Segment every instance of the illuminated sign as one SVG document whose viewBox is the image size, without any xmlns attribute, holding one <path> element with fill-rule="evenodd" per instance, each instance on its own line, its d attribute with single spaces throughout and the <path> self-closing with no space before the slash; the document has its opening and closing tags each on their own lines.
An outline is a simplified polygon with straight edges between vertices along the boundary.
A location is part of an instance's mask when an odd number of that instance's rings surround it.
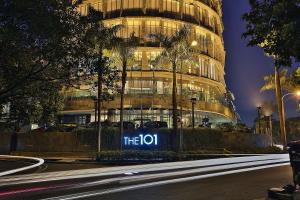
<svg viewBox="0 0 300 200">
<path fill-rule="evenodd" d="M 136 137 L 132 137 L 124 136 L 124 142 L 125 146 L 148 146 L 152 145 L 157 146 L 158 144 L 158 135 L 156 134 L 149 134 L 143 135 L 145 134 L 140 134 Z"/>
</svg>

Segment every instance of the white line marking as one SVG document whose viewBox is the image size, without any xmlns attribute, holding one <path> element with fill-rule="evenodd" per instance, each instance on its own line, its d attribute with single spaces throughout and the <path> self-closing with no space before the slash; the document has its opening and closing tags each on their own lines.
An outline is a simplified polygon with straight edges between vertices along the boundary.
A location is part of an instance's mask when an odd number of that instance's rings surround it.
<svg viewBox="0 0 300 200">
<path fill-rule="evenodd" d="M 9 158 L 32 160 L 37 161 L 37 163 L 29 166 L 16 169 L 10 170 L 4 172 L 0 172 L 0 177 L 3 176 L 13 174 L 24 171 L 38 167 L 42 165 L 43 163 L 44 165 L 44 160 L 40 158 L 29 157 L 17 156 L 4 155 L 0 155 L 0 158 Z"/>
<path fill-rule="evenodd" d="M 277 164 L 265 166 L 254 167 L 242 169 L 226 171 L 224 172 L 219 172 L 215 173 L 196 176 L 167 180 L 148 183 L 135 185 L 131 186 L 127 186 L 119 188 L 104 190 L 97 191 L 93 191 L 81 193 L 69 195 L 54 197 L 43 199 L 41 200 L 70 200 L 86 198 L 90 197 L 99 196 L 107 194 L 122 192 L 132 190 L 141 189 L 151 187 L 177 183 L 192 181 L 209 178 L 227 175 L 245 172 L 253 171 L 263 169 L 289 165 L 289 163 L 285 163 L 281 164 Z"/>
</svg>

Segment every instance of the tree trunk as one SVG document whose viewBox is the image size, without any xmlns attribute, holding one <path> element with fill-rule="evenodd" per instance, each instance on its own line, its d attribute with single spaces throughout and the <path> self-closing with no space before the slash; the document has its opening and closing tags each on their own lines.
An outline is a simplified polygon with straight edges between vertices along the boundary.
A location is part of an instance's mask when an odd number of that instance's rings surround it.
<svg viewBox="0 0 300 200">
<path fill-rule="evenodd" d="M 282 89 L 280 79 L 279 71 L 279 67 L 275 66 L 275 83 L 276 95 L 276 99 L 278 107 L 278 113 L 280 125 L 280 130 L 282 145 L 286 146 L 286 136 L 285 123 L 284 110 L 282 98 Z"/>
<path fill-rule="evenodd" d="M 173 73 L 173 79 L 172 96 L 172 102 L 173 110 L 172 108 L 173 114 L 173 133 L 171 137 L 172 137 L 171 141 L 175 141 L 171 143 L 173 149 L 176 150 L 177 150 L 177 131 L 178 127 L 177 122 L 177 76 L 176 71 L 177 73 L 176 66 L 176 62 L 174 62 L 172 63 Z"/>
<path fill-rule="evenodd" d="M 101 150 L 101 130 L 102 132 L 101 123 L 101 115 L 102 99 L 102 84 L 103 80 L 102 79 L 102 75 L 99 69 L 98 72 L 98 95 L 97 102 L 98 100 L 97 105 L 97 116 L 98 114 L 97 119 L 98 117 L 97 125 L 98 141 L 98 152 L 102 151 Z"/>
<path fill-rule="evenodd" d="M 124 98 L 125 88 L 127 77 L 127 61 L 123 61 L 122 73 L 121 94 L 120 111 L 120 150 L 124 149 L 123 148 L 123 137 L 124 129 L 123 125 L 124 111 Z"/>
</svg>

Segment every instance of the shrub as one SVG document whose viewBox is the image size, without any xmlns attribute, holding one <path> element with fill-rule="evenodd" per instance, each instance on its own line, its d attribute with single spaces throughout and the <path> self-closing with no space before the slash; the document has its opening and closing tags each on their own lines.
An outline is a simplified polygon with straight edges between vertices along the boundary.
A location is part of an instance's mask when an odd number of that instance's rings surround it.
<svg viewBox="0 0 300 200">
<path fill-rule="evenodd" d="M 232 132 L 234 129 L 234 127 L 232 123 L 223 123 L 221 124 L 220 124 L 216 127 L 219 129 L 224 132 Z"/>
<path fill-rule="evenodd" d="M 176 159 L 176 154 L 175 152 L 167 151 L 149 151 L 129 150 L 125 150 L 123 151 L 104 151 L 97 154 L 97 161 L 108 161 L 106 162 L 115 161 L 162 161 L 160 160 L 169 161 L 175 161 Z"/>
</svg>

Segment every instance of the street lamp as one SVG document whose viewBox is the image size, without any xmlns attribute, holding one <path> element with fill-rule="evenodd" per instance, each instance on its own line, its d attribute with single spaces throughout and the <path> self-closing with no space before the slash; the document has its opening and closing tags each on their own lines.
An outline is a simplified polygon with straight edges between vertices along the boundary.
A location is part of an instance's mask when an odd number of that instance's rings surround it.
<svg viewBox="0 0 300 200">
<path fill-rule="evenodd" d="M 298 97 L 300 97 L 300 91 L 295 91 L 297 92 L 288 93 L 282 96 L 282 100 L 281 98 L 282 103 L 283 107 L 282 105 L 283 120 L 283 124 L 284 132 L 283 137 L 284 135 L 284 141 L 286 141 L 286 128 L 285 121 L 286 123 L 285 116 L 285 111 L 284 102 L 284 98 L 290 95 L 294 95 Z"/>
<path fill-rule="evenodd" d="M 98 109 L 98 101 L 97 97 L 95 97 L 93 98 L 94 102 L 94 112 L 95 118 L 94 116 L 95 124 L 95 128 L 97 125 L 97 115 L 98 111 L 97 113 Z"/>
<path fill-rule="evenodd" d="M 282 100 L 283 102 L 284 98 L 290 95 L 294 95 L 300 97 L 300 91 L 299 91 L 292 93 L 288 93 L 282 96 Z"/>
<path fill-rule="evenodd" d="M 196 100 L 198 99 L 194 98 L 191 98 L 192 108 L 192 126 L 193 130 L 195 127 L 195 108 Z"/>
</svg>

